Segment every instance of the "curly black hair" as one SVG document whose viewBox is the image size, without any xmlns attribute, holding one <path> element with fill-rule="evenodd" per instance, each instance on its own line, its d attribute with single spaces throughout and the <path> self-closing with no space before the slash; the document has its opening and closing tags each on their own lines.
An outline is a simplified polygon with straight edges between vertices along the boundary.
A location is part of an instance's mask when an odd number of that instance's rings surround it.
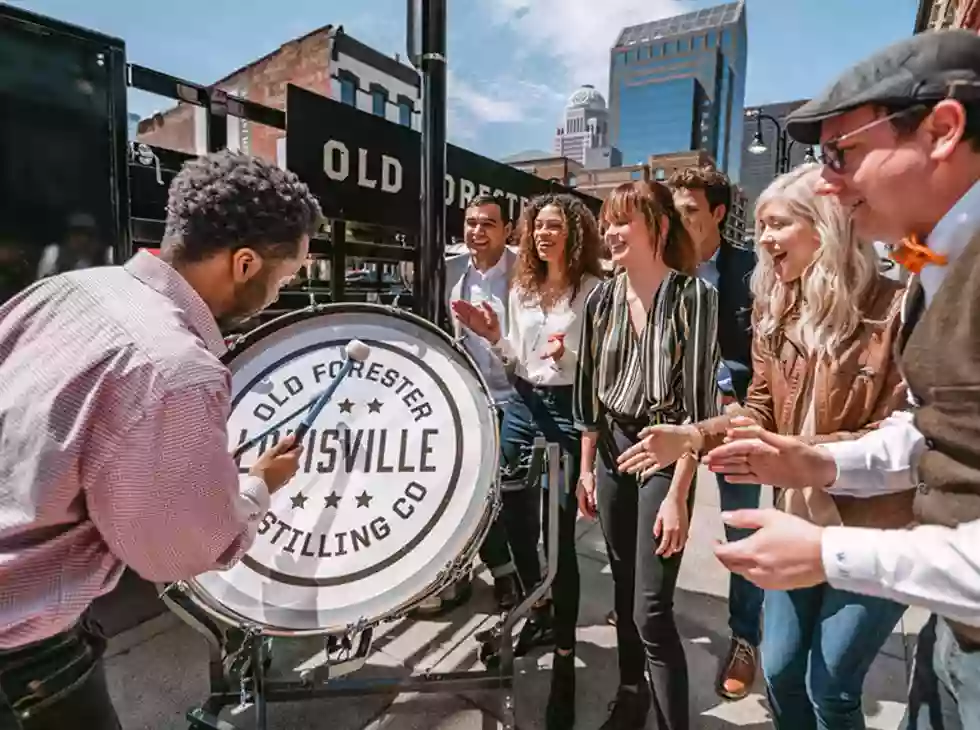
<svg viewBox="0 0 980 730">
<path fill-rule="evenodd" d="M 301 238 L 314 233 L 322 223 L 322 214 L 318 201 L 296 175 L 260 158 L 225 150 L 187 162 L 172 181 L 169 190 L 164 247 L 171 249 L 175 258 L 185 262 L 199 262 L 223 250 L 236 250 L 247 247 L 273 259 L 295 255 Z"/>
</svg>

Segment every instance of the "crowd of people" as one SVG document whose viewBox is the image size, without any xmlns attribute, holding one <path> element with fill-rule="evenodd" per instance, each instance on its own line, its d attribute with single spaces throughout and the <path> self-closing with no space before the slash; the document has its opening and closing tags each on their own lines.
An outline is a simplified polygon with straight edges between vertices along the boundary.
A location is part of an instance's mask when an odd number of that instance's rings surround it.
<svg viewBox="0 0 980 730">
<path fill-rule="evenodd" d="M 821 160 L 778 177 L 760 197 L 754 215 L 756 251 L 722 240 L 732 192 L 725 175 L 710 167 L 679 170 L 666 181 L 628 182 L 609 193 L 597 218 L 573 195 L 536 197 L 523 211 L 513 238 L 498 200 L 479 196 L 468 204 L 464 236 L 469 253 L 447 262 L 447 293 L 457 331 L 499 405 L 503 506 L 481 553 L 504 609 L 539 584 L 542 484 L 527 477 L 533 439 L 542 435 L 571 455 L 576 494 L 560 502 L 557 572 L 549 597 L 536 605 L 517 638 L 516 654 L 553 646 L 554 662 L 544 724 L 551 730 L 575 727 L 575 650 L 580 591 L 574 527 L 579 514 L 600 520 L 612 573 L 620 683 L 603 730 L 641 730 L 651 715 L 662 730 L 691 728 L 688 668 L 672 602 L 688 536 L 700 461 L 717 473 L 728 541 L 715 550 L 730 571 L 730 647 L 719 668 L 716 690 L 725 700 L 746 697 L 761 665 L 774 726 L 790 730 L 863 728 L 862 687 L 871 663 L 909 604 L 936 612 L 920 639 L 905 730 L 977 730 L 980 718 L 980 315 L 980 36 L 962 30 L 919 35 L 873 55 L 789 117 L 789 134 L 821 149 Z M 240 480 L 225 437 L 230 388 L 220 328 L 263 309 L 304 263 L 321 210 L 296 175 L 248 156 L 223 152 L 189 163 L 173 181 L 161 255 L 139 254 L 126 264 L 52 276 L 0 307 L 0 728 L 117 730 L 120 726 L 106 689 L 102 660 L 105 640 L 86 617 L 92 600 L 113 586 L 126 565 L 153 581 L 170 582 L 229 565 L 249 547 L 271 495 L 294 475 L 302 449 L 284 438 Z M 913 276 L 908 290 L 880 273 L 872 241 L 887 240 Z M 761 484 L 777 487 L 777 510 L 759 510 Z M 605 255 L 615 267 L 607 277 L 599 261 Z"/>
<path fill-rule="evenodd" d="M 724 700 L 746 697 L 761 667 L 774 726 L 780 728 L 863 729 L 862 686 L 872 663 L 910 604 L 932 607 L 946 617 L 930 624 L 921 643 L 906 728 L 980 728 L 980 558 L 967 527 L 980 486 L 975 464 L 979 382 L 971 367 L 977 335 L 960 310 L 936 315 L 928 335 L 914 325 L 917 292 L 972 296 L 973 265 L 966 256 L 980 241 L 980 37 L 964 30 L 920 36 L 889 48 L 846 73 L 827 92 L 790 115 L 788 131 L 805 144 L 821 145 L 823 159 L 778 177 L 758 198 L 754 218 L 756 252 L 722 239 L 732 193 L 727 177 L 713 168 L 680 169 L 667 180 L 626 182 L 607 195 L 597 220 L 573 195 L 546 195 L 533 200 L 517 222 L 515 255 L 506 249 L 509 231 L 497 200 L 477 197 L 467 210 L 464 237 L 469 253 L 453 259 L 447 293 L 465 345 L 485 372 L 500 404 L 503 478 L 521 482 L 536 435 L 558 443 L 573 457 L 578 513 L 600 521 L 612 573 L 620 684 L 603 730 L 640 730 L 652 712 L 659 729 L 691 728 L 687 663 L 673 615 L 673 599 L 692 513 L 698 461 L 703 457 L 718 475 L 728 543 L 717 552 L 732 573 L 729 595 L 731 643 L 718 671 L 716 690 Z M 561 505 L 558 569 L 550 601 L 536 606 L 516 642 L 518 656 L 534 646 L 555 646 L 552 681 L 544 719 L 549 730 L 574 727 L 574 629 L 579 602 L 574 540 L 575 504 Z M 539 582 L 540 485 L 532 481 L 505 489 L 500 522 L 482 554 L 504 609 Z M 793 542 L 793 526 L 834 536 L 806 577 L 789 573 L 796 565 L 774 551 Z M 873 243 L 887 240 L 913 277 L 911 305 L 903 284 L 884 275 Z M 879 533 L 906 544 L 901 561 L 867 545 Z M 958 290 L 939 289 L 941 273 L 962 252 Z M 777 486 L 775 513 L 758 511 L 762 483 Z M 614 266 L 612 277 L 600 277 L 597 258 L 603 248 Z M 941 550 L 942 564 L 930 569 L 926 548 Z M 948 640 L 931 655 L 936 623 Z M 948 526 L 941 536 L 919 524 Z M 958 337 L 943 347 L 940 330 Z"/>
</svg>

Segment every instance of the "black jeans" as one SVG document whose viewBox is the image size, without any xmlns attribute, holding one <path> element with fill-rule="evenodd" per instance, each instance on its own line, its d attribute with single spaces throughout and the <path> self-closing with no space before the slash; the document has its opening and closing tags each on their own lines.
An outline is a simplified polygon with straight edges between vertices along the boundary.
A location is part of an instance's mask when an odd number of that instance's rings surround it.
<svg viewBox="0 0 980 730">
<path fill-rule="evenodd" d="M 507 405 L 501 429 L 501 473 L 506 484 L 525 479 L 530 463 L 534 439 L 539 436 L 559 444 L 563 453 L 571 454 L 572 463 L 571 484 L 577 483 L 580 464 L 581 434 L 574 426 L 572 412 L 572 386 L 536 387 L 519 378 L 515 385 L 515 394 Z M 537 550 L 538 540 L 542 532 L 542 511 L 547 515 L 548 493 L 537 483 L 523 488 L 504 491 L 502 515 L 519 577 L 527 594 L 542 580 Z M 560 495 L 557 571 L 551 590 L 553 603 L 556 647 L 563 650 L 573 650 L 580 602 L 580 577 L 575 546 L 575 531 L 577 504 L 573 493 Z M 548 543 L 548 519 L 543 521 L 544 543 L 547 550 Z"/>
<path fill-rule="evenodd" d="M 622 474 L 616 468 L 617 455 L 637 441 L 637 434 L 643 424 L 625 424 L 608 419 L 600 427 L 596 487 L 597 505 L 614 582 L 620 684 L 634 687 L 644 681 L 644 667 L 648 669 L 657 727 L 666 730 L 686 730 L 690 727 L 688 670 L 685 654 L 673 616 L 673 601 L 683 553 L 664 558 L 655 554 L 659 541 L 653 537 L 653 527 L 660 507 L 668 492 L 673 474 L 673 468 L 656 473 L 641 484 L 636 477 Z M 687 511 L 692 512 L 695 485 L 691 484 Z"/>
<path fill-rule="evenodd" d="M 107 689 L 103 658 L 107 641 L 97 627 L 84 620 L 72 629 L 45 640 L 10 650 L 0 650 L 0 730 L 64 730 L 71 728 L 90 730 L 121 730 L 120 724 Z"/>
</svg>

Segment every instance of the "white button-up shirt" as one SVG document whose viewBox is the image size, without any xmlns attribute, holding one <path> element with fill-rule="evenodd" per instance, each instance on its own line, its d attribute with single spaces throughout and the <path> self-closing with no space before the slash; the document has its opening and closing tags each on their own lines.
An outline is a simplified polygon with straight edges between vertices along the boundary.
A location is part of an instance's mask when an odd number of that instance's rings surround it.
<svg viewBox="0 0 980 730">
<path fill-rule="evenodd" d="M 501 338 L 494 349 L 508 368 L 513 367 L 517 376 L 535 385 L 549 386 L 574 385 L 581 333 L 581 320 L 587 296 L 599 282 L 598 278 L 586 275 L 573 299 L 568 294 L 546 311 L 542 309 L 536 297 L 525 300 L 515 287 L 509 294 L 509 322 L 507 336 Z M 557 334 L 563 335 L 564 353 L 558 361 L 543 357 L 549 346 L 549 338 Z"/>
<path fill-rule="evenodd" d="M 464 274 L 460 292 L 461 298 L 473 304 L 487 302 L 496 314 L 500 323 L 502 337 L 507 337 L 509 320 L 508 312 L 509 288 L 509 274 L 506 255 L 502 255 L 496 264 L 482 273 L 474 265 L 471 259 Z M 510 396 L 512 389 L 504 364 L 487 341 L 464 328 L 463 345 L 472 358 L 485 379 L 495 401 L 504 403 Z"/>
</svg>

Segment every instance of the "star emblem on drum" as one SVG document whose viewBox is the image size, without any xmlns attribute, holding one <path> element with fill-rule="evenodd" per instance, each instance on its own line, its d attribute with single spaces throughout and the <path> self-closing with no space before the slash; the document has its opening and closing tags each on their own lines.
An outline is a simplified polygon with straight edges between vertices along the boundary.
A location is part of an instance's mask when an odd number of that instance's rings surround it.
<svg viewBox="0 0 980 730">
<path fill-rule="evenodd" d="M 373 497 L 368 494 L 366 490 L 356 497 L 357 505 L 358 508 L 363 507 L 368 508 Z"/>
<path fill-rule="evenodd" d="M 301 493 L 299 493 L 294 496 L 290 498 L 291 503 L 293 509 L 299 508 L 301 509 L 305 508 L 305 504 L 309 498 Z"/>
<path fill-rule="evenodd" d="M 340 409 L 342 413 L 347 414 L 351 414 L 355 403 L 354 403 L 348 399 L 346 399 L 338 404 Z"/>
<path fill-rule="evenodd" d="M 337 491 L 332 491 L 331 494 L 324 498 L 325 504 L 325 508 L 338 508 L 341 498 L 336 492 Z"/>
<path fill-rule="evenodd" d="M 381 408 L 383 403 L 376 398 L 366 404 L 368 405 L 369 413 L 380 413 Z"/>
</svg>

